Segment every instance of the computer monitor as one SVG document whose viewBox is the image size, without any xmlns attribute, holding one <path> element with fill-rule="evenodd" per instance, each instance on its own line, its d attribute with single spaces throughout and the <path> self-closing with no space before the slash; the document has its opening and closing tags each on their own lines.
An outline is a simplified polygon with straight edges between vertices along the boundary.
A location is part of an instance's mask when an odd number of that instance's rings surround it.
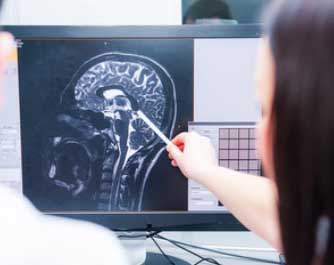
<svg viewBox="0 0 334 265">
<path fill-rule="evenodd" d="M 11 26 L 4 28 L 13 33 L 18 43 L 17 54 L 8 66 L 5 89 L 13 94 L 10 114 L 12 127 L 3 124 L 2 129 L 13 129 L 17 135 L 16 149 L 21 160 L 20 169 L 23 176 L 15 177 L 11 183 L 25 194 L 39 210 L 47 214 L 64 216 L 91 221 L 115 230 L 163 230 L 167 231 L 190 230 L 219 230 L 232 231 L 245 229 L 212 194 L 200 185 L 185 178 L 178 169 L 171 166 L 163 142 L 136 113 L 139 109 L 169 138 L 189 129 L 206 135 L 212 139 L 220 165 L 254 174 L 261 175 L 261 166 L 255 154 L 255 123 L 260 115 L 253 84 L 256 56 L 260 35 L 260 27 L 254 25 L 236 26 L 179 26 L 101 27 Z M 11 134 L 3 133 L 7 137 L 16 137 Z"/>
</svg>

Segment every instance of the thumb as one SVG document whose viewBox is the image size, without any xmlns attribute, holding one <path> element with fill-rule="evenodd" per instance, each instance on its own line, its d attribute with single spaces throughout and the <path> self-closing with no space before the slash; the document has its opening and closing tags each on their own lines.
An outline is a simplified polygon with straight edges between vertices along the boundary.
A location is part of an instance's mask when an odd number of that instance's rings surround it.
<svg viewBox="0 0 334 265">
<path fill-rule="evenodd" d="M 176 162 L 180 162 L 182 160 L 183 156 L 183 154 L 181 150 L 175 145 L 171 143 L 167 146 L 167 150 L 171 155 Z"/>
</svg>

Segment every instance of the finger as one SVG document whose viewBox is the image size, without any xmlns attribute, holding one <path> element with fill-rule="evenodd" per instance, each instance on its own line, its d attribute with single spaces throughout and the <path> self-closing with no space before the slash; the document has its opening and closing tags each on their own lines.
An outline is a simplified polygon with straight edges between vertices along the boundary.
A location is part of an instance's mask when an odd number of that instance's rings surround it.
<svg viewBox="0 0 334 265">
<path fill-rule="evenodd" d="M 167 149 L 168 149 L 169 155 L 171 155 L 172 158 L 177 161 L 182 158 L 183 153 L 182 152 L 178 147 L 173 144 L 170 144 Z"/>
<path fill-rule="evenodd" d="M 173 160 L 173 157 L 171 153 L 168 153 L 168 156 L 170 160 Z"/>
<path fill-rule="evenodd" d="M 185 146 L 186 145 L 181 145 L 179 146 L 178 147 L 181 152 L 184 152 Z"/>
<path fill-rule="evenodd" d="M 187 137 L 188 133 L 184 132 L 182 133 L 181 133 L 174 138 L 173 137 L 172 142 L 173 144 L 179 146 L 177 145 L 184 144 Z"/>
<path fill-rule="evenodd" d="M 202 141 L 203 136 L 202 136 L 196 132 L 190 132 L 188 135 L 187 134 L 183 143 L 187 145 L 193 145 L 195 142 L 196 144 L 202 142 L 203 140 Z"/>
<path fill-rule="evenodd" d="M 185 143 L 184 145 L 184 143 L 180 143 L 178 144 L 172 144 L 175 146 L 179 148 L 179 149 L 184 148 Z"/>
<path fill-rule="evenodd" d="M 171 164 L 173 167 L 178 167 L 177 162 L 174 160 L 173 161 L 172 159 Z"/>
<path fill-rule="evenodd" d="M 184 144 L 179 144 L 177 145 L 172 143 L 172 145 L 173 145 L 180 149 L 184 147 Z M 168 147 L 166 148 L 169 153 L 170 151 L 170 147 L 166 146 Z"/>
</svg>

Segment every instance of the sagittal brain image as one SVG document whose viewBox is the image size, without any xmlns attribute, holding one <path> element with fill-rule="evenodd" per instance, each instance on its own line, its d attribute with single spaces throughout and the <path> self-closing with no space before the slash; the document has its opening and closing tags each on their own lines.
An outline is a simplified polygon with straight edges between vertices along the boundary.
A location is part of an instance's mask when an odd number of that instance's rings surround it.
<svg viewBox="0 0 334 265">
<path fill-rule="evenodd" d="M 178 170 L 170 166 L 163 142 L 137 114 L 140 109 L 167 137 L 171 138 L 181 131 L 187 129 L 187 122 L 193 118 L 193 44 L 187 40 L 83 40 L 79 41 L 43 40 L 26 40 L 19 52 L 21 119 L 22 148 L 24 192 L 39 209 L 46 211 L 170 211 L 187 210 L 187 183 Z"/>
</svg>

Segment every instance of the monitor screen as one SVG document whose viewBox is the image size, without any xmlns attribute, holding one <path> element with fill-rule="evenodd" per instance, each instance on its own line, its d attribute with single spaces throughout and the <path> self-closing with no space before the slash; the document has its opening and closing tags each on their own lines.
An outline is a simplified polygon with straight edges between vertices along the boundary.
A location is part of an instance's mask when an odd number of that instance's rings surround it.
<svg viewBox="0 0 334 265">
<path fill-rule="evenodd" d="M 18 51 L 21 113 L 24 187 L 25 194 L 43 211 L 187 211 L 187 181 L 180 175 L 179 171 L 171 166 L 166 152 L 164 143 L 136 113 L 138 107 L 163 133 L 170 137 L 187 129 L 187 121 L 193 120 L 193 46 L 191 40 L 134 39 L 46 40 L 23 40 Z M 173 196 L 169 196 L 173 189 Z"/>
<path fill-rule="evenodd" d="M 162 139 L 137 115 L 139 109 L 169 138 L 189 129 L 210 137 L 216 149 L 218 162 L 223 166 L 257 175 L 261 175 L 261 167 L 255 153 L 255 123 L 260 115 L 255 98 L 253 79 L 257 48 L 259 40 L 253 29 L 247 33 L 224 36 L 179 33 L 151 34 L 149 28 L 141 27 L 145 34 L 136 34 L 134 29 L 129 36 L 115 33 L 97 37 L 91 30 L 91 36 L 81 35 L 78 29 L 72 28 L 73 36 L 66 34 L 54 36 L 37 34 L 32 26 L 28 34 L 16 34 L 18 49 L 6 72 L 6 90 L 13 94 L 7 100 L 13 101 L 10 120 L 1 119 L 1 129 L 8 142 L 15 140 L 15 150 L 1 163 L 7 163 L 21 172 L 10 183 L 25 194 L 37 208 L 46 213 L 68 214 L 135 214 L 223 214 L 228 212 L 215 196 L 200 185 L 186 179 L 177 168 L 171 166 Z"/>
</svg>

